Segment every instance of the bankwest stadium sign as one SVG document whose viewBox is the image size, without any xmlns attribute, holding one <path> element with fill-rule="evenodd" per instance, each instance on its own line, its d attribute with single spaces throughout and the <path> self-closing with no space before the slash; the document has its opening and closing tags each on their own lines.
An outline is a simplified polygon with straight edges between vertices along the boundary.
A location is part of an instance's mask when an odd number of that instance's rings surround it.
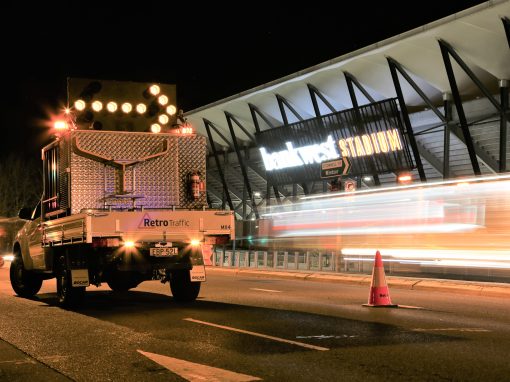
<svg viewBox="0 0 510 382">
<path fill-rule="evenodd" d="M 320 180 L 320 162 L 348 156 L 352 165 L 350 175 L 379 174 L 413 169 L 413 164 L 395 99 L 387 100 L 327 115 L 264 131 L 257 134 L 257 140 L 269 183 L 273 185 L 296 183 Z"/>
</svg>

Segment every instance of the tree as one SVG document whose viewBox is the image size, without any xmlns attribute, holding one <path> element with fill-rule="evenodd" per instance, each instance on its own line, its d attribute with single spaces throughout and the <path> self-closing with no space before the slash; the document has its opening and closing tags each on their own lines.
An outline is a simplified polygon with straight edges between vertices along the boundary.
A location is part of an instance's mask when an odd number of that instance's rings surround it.
<svg viewBox="0 0 510 382">
<path fill-rule="evenodd" d="M 0 216 L 10 217 L 16 216 L 20 208 L 25 207 L 34 207 L 41 196 L 42 192 L 42 171 L 41 164 L 33 160 L 28 161 L 12 152 L 4 159 L 0 161 Z"/>
</svg>

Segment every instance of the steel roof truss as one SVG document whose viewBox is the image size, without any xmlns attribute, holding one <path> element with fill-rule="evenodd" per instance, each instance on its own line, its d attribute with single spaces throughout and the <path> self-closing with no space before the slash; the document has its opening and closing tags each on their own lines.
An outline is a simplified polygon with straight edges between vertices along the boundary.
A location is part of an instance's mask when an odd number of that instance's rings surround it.
<svg viewBox="0 0 510 382">
<path fill-rule="evenodd" d="M 325 97 L 320 91 L 318 88 L 313 85 L 309 83 L 307 85 L 309 91 L 313 106 L 316 117 L 320 117 L 321 115 L 319 106 L 317 101 L 317 97 L 329 108 L 332 113 L 336 112 L 337 111 Z"/>
<path fill-rule="evenodd" d="M 375 103 L 376 101 L 375 100 L 366 90 L 352 74 L 346 71 L 343 72 L 348 87 L 349 93 L 353 107 L 359 107 L 354 89 L 353 84 L 357 87 L 369 102 L 370 103 Z"/>
<path fill-rule="evenodd" d="M 263 113 L 258 107 L 250 103 L 248 103 L 256 131 L 258 133 L 261 131 L 257 116 L 257 115 L 261 117 L 264 122 L 270 127 L 268 128 L 274 128 L 275 126 Z"/>
<path fill-rule="evenodd" d="M 239 121 L 234 115 L 227 111 L 224 111 L 225 115 L 233 121 L 243 132 L 252 142 L 255 142 L 255 138 L 254 137 Z"/>
<path fill-rule="evenodd" d="M 231 210 L 235 210 L 229 193 L 228 186 L 225 179 L 223 172 L 221 168 L 219 159 L 218 155 L 212 135 L 211 130 L 212 125 L 210 121 L 204 118 L 203 120 L 207 133 L 209 140 L 210 145 L 213 152 L 217 168 L 224 190 L 227 200 L 229 206 Z"/>
<path fill-rule="evenodd" d="M 450 55 L 453 50 L 450 46 L 440 39 L 439 43 L 446 71 L 456 108 L 464 138 L 464 142 L 467 147 L 473 170 L 475 175 L 481 175 L 481 173 L 474 146 L 473 140 L 471 136 L 464 111 L 462 102 L 450 58 Z"/>
<path fill-rule="evenodd" d="M 237 140 L 232 122 L 232 115 L 226 111 L 225 114 L 230 132 L 234 146 L 237 156 L 238 162 L 240 166 L 246 189 L 248 192 L 249 199 L 251 203 L 252 209 L 254 210 L 256 218 L 258 219 L 259 215 L 254 201 L 252 189 L 249 181 L 247 173 L 245 164 L 241 154 Z"/>
<path fill-rule="evenodd" d="M 396 91 L 400 106 L 406 130 L 413 153 L 420 178 L 421 182 L 426 182 L 426 176 L 421 159 L 418 146 L 416 141 L 405 102 L 402 90 L 400 84 L 396 67 L 392 61 L 387 57 L 388 62 L 394 86 Z"/>
<path fill-rule="evenodd" d="M 274 94 L 276 96 L 282 117 L 284 125 L 288 125 L 289 124 L 287 116 L 285 109 L 285 106 L 293 113 L 298 120 L 302 121 L 305 119 L 301 116 L 300 116 L 294 108 L 285 97 L 282 96 L 278 94 Z"/>
<path fill-rule="evenodd" d="M 503 17 L 502 20 L 504 27 L 507 39 L 507 41 L 510 48 L 510 19 L 507 17 Z"/>
<path fill-rule="evenodd" d="M 478 78 L 475 74 L 462 59 L 454 49 L 451 45 L 444 40 L 440 39 L 439 44 L 441 47 L 441 51 L 444 57 L 443 51 L 447 53 L 452 56 L 457 63 L 480 90 L 485 96 L 494 106 L 501 114 L 502 109 L 500 104 Z"/>
</svg>

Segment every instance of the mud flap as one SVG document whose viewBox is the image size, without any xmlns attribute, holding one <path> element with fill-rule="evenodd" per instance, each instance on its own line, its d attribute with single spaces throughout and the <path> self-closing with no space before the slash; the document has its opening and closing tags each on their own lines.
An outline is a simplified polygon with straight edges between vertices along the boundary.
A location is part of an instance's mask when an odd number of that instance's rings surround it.
<svg viewBox="0 0 510 382">
<path fill-rule="evenodd" d="M 206 280 L 205 266 L 203 265 L 194 265 L 192 269 L 190 271 L 190 278 L 191 282 L 205 282 Z"/>
<path fill-rule="evenodd" d="M 89 281 L 89 277 L 88 270 L 86 269 L 72 269 L 71 272 L 72 287 L 86 287 L 90 285 Z"/>
</svg>

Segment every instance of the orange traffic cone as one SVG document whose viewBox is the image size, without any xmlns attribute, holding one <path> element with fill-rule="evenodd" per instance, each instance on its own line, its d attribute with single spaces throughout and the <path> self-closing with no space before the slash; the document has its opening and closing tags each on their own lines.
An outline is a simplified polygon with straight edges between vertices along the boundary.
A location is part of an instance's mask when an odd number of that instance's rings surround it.
<svg viewBox="0 0 510 382">
<path fill-rule="evenodd" d="M 381 255 L 379 251 L 376 251 L 375 260 L 373 270 L 368 302 L 367 304 L 363 304 L 363 306 L 372 307 L 398 307 L 398 305 L 394 305 L 391 301 L 388 287 L 386 282 L 384 269 Z"/>
</svg>

